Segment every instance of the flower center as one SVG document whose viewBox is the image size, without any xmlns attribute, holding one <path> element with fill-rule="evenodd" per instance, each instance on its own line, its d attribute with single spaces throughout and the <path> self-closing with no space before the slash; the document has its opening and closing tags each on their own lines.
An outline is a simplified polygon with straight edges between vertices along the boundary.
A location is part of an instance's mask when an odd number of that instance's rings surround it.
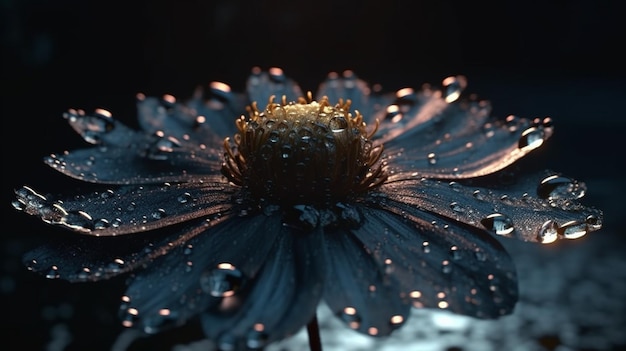
<svg viewBox="0 0 626 351">
<path fill-rule="evenodd" d="M 309 91 L 307 98 L 301 97 L 296 102 L 287 102 L 284 96 L 281 103 L 275 103 L 273 95 L 264 110 L 260 111 L 255 103 L 250 104 L 248 119 L 243 116 L 236 121 L 238 132 L 234 137 L 234 147 L 229 137 L 224 140 L 225 156 L 222 172 L 232 183 L 239 185 L 259 202 L 283 206 L 299 205 L 326 206 L 350 199 L 384 182 L 387 177 L 384 166 L 379 160 L 384 146 L 372 144 L 371 138 L 377 128 L 368 133 L 362 115 L 356 110 L 353 116 L 349 111 L 351 101 L 340 101 L 332 106 L 326 97 L 314 102 Z"/>
</svg>

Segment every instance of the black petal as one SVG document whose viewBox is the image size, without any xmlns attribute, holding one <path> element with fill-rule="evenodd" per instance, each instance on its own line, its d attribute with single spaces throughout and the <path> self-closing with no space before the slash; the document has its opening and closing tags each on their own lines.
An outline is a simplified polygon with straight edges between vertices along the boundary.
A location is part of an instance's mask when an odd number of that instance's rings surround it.
<svg viewBox="0 0 626 351">
<path fill-rule="evenodd" d="M 142 97 L 137 104 L 140 125 L 147 134 L 161 133 L 182 140 L 189 140 L 193 142 L 211 144 L 219 143 L 224 137 L 232 134 L 236 130 L 234 122 L 245 110 L 245 95 L 230 91 L 225 84 L 213 82 L 208 89 L 198 88 L 191 99 L 183 102 L 177 102 L 173 96 L 167 95 L 160 99 L 153 97 Z"/>
<path fill-rule="evenodd" d="M 143 267 L 152 263 L 155 258 L 166 254 L 175 247 L 182 245 L 189 239 L 201 231 L 206 230 L 207 226 L 214 225 L 231 217 L 226 214 L 210 223 L 205 220 L 197 220 L 168 230 L 137 234 L 129 236 L 111 237 L 67 236 L 57 236 L 49 238 L 46 243 L 30 251 L 23 255 L 24 264 L 32 271 L 42 274 L 51 279 L 60 279 L 72 282 L 91 281 L 97 281 L 111 278 Z"/>
<path fill-rule="evenodd" d="M 125 325 L 138 327 L 148 333 L 154 333 L 168 327 L 179 325 L 210 307 L 224 302 L 233 294 L 246 287 L 250 280 L 254 279 L 267 257 L 280 231 L 280 221 L 273 220 L 263 215 L 249 217 L 238 217 L 232 218 L 215 227 L 198 228 L 195 232 L 201 231 L 188 240 L 172 249 L 167 254 L 150 263 L 145 270 L 137 271 L 129 284 L 121 310 Z"/>
<path fill-rule="evenodd" d="M 220 149 L 206 149 L 198 145 L 192 145 L 175 141 L 166 137 L 155 138 L 149 143 L 144 141 L 121 148 L 113 146 L 104 146 L 75 150 L 61 154 L 53 154 L 43 160 L 51 167 L 68 176 L 87 182 L 107 184 L 144 184 L 170 182 L 214 180 L 219 180 L 221 176 L 220 172 L 222 161 L 222 154 Z"/>
<path fill-rule="evenodd" d="M 368 123 L 374 123 L 374 118 L 379 116 L 382 110 L 389 104 L 393 102 L 394 94 L 381 94 L 377 91 L 372 91 L 372 89 L 365 80 L 360 79 L 351 71 L 345 71 L 341 77 L 336 73 L 331 73 L 324 82 L 320 85 L 316 94 L 316 99 L 319 100 L 326 96 L 331 104 L 336 104 L 341 98 L 343 101 L 350 100 L 351 102 L 350 109 L 359 111 L 364 117 Z"/>
<path fill-rule="evenodd" d="M 526 241 L 549 243 L 560 238 L 569 238 L 574 239 L 601 228 L 602 224 L 602 211 L 592 208 L 584 207 L 575 200 L 584 194 L 584 184 L 565 177 L 557 178 L 561 183 L 550 182 L 550 176 L 556 173 L 542 173 L 520 176 L 518 181 L 500 185 L 496 189 L 494 179 L 490 178 L 491 182 L 481 182 L 490 185 L 489 188 L 465 185 L 458 182 L 445 182 L 423 179 L 400 180 L 386 184 L 380 189 L 394 202 L 408 204 L 467 224 L 479 228 L 484 228 L 504 237 L 511 237 Z"/>
<path fill-rule="evenodd" d="M 286 76 L 281 68 L 272 68 L 268 71 L 262 71 L 255 67 L 247 81 L 246 86 L 247 93 L 250 101 L 258 103 L 259 108 L 263 109 L 268 102 L 270 97 L 274 95 L 278 102 L 285 96 L 288 101 L 296 101 L 296 99 L 303 96 L 302 92 L 297 82 Z"/>
<path fill-rule="evenodd" d="M 230 186 L 219 183 L 215 184 L 182 184 L 148 185 L 140 187 L 130 186 L 106 189 L 86 194 L 71 196 L 61 199 L 41 195 L 26 186 L 16 191 L 17 197 L 13 204 L 15 208 L 39 217 L 47 223 L 58 225 L 83 234 L 98 236 L 110 236 L 152 230 L 201 217 L 217 216 L 230 209 L 233 190 Z"/>
<path fill-rule="evenodd" d="M 403 204 L 386 202 L 379 205 L 383 209 L 364 208 L 365 224 L 354 233 L 383 269 L 396 281 L 402 298 L 411 298 L 414 306 L 420 308 L 437 308 L 449 310 L 456 313 L 482 318 L 493 318 L 509 313 L 513 310 L 518 296 L 515 268 L 510 257 L 499 243 L 487 233 L 454 221 L 438 217 L 434 215 Z"/>
<path fill-rule="evenodd" d="M 432 178 L 460 179 L 486 175 L 506 167 L 538 147 L 552 135 L 553 128 L 550 118 L 530 120 L 513 116 L 501 120 L 491 116 L 491 108 L 488 102 L 463 99 L 448 102 L 444 90 L 425 88 L 417 92 L 407 90 L 399 95 L 388 111 L 381 124 L 379 130 L 382 135 L 380 141 L 384 143 L 390 170 L 400 175 L 416 173 L 423 177 Z"/>
<path fill-rule="evenodd" d="M 248 347 L 253 349 L 262 348 L 266 344 L 294 334 L 310 321 L 315 314 L 323 290 L 324 265 L 322 259 L 321 240 L 322 236 L 319 232 L 307 234 L 293 233 L 286 227 L 276 231 L 278 240 L 259 274 L 241 294 L 223 300 L 221 305 L 201 317 L 207 337 L 218 341 L 219 346 L 226 348 Z M 258 236 L 264 237 L 267 232 L 257 231 Z"/>
<path fill-rule="evenodd" d="M 327 281 L 325 287 L 324 298 L 330 309 L 350 327 L 363 333 L 378 336 L 388 335 L 405 321 L 408 316 L 411 306 L 407 296 L 403 297 L 400 283 L 393 274 L 385 269 L 384 265 L 379 265 L 369 251 L 360 240 L 346 231 L 327 231 L 324 236 L 326 241 L 328 268 Z M 357 232 L 371 230 L 366 225 Z M 376 235 L 381 233 L 371 233 Z"/>
</svg>

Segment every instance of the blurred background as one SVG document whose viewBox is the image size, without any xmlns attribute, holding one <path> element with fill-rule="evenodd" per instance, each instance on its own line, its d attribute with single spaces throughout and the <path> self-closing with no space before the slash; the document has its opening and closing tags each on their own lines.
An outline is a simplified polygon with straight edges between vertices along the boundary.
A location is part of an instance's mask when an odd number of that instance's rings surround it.
<svg viewBox="0 0 626 351">
<path fill-rule="evenodd" d="M 9 340 L 3 350 L 123 350 L 130 343 L 117 318 L 119 296 L 125 291 L 123 278 L 96 284 L 72 285 L 32 275 L 22 266 L 20 255 L 52 235 L 62 235 L 62 231 L 16 211 L 10 206 L 14 189 L 26 184 L 54 192 L 66 180 L 43 164 L 42 158 L 50 153 L 86 146 L 61 117 L 68 108 L 104 108 L 129 125 L 135 124 L 135 94 L 190 96 L 194 88 L 218 79 L 241 91 L 252 66 L 280 67 L 306 90 L 314 90 L 330 71 L 354 70 L 358 76 L 389 91 L 409 86 L 418 88 L 424 83 L 439 84 L 446 76 L 460 74 L 468 77 L 468 90 L 492 101 L 496 116 L 553 117 L 556 127 L 555 135 L 530 158 L 536 163 L 587 183 L 588 191 L 584 203 L 605 210 L 604 229 L 582 239 L 549 247 L 505 242 L 519 268 L 522 297 L 515 314 L 498 321 L 478 322 L 425 312 L 388 340 L 365 339 L 322 318 L 322 338 L 328 350 L 395 350 L 397 345 L 423 350 L 611 350 L 626 345 L 626 250 L 624 208 L 626 193 L 623 174 L 626 127 L 626 87 L 624 10 L 618 1 L 380 1 L 137 1 L 5 0 L 0 3 L 2 54 L 1 96 L 4 170 L 3 209 L 6 226 L 0 239 L 0 283 L 2 327 Z M 178 350 L 207 347 L 198 328 L 193 326 L 132 343 L 129 349 Z M 273 347 L 297 350 L 306 345 L 303 335 Z"/>
</svg>

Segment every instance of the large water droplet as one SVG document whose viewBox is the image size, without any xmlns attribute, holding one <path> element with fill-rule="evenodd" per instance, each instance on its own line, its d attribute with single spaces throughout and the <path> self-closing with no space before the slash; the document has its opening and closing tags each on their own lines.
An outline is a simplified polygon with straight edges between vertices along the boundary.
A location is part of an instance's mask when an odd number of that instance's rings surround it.
<svg viewBox="0 0 626 351">
<path fill-rule="evenodd" d="M 560 227 L 560 231 L 561 231 L 564 238 L 569 239 L 577 239 L 583 236 L 588 233 L 588 228 L 586 222 L 571 221 L 564 224 Z"/>
<path fill-rule="evenodd" d="M 556 175 L 551 175 L 551 176 L 544 178 L 540 183 L 537 189 L 537 194 L 540 198 L 549 200 L 566 199 L 576 199 L 581 198 L 585 195 L 586 187 L 585 185 L 567 177 Z"/>
<path fill-rule="evenodd" d="M 463 91 L 467 85 L 467 79 L 463 76 L 451 76 L 444 79 L 442 83 L 444 90 L 444 98 L 447 103 L 451 103 L 459 99 Z"/>
<path fill-rule="evenodd" d="M 518 142 L 518 147 L 523 150 L 530 150 L 535 149 L 542 145 L 544 141 L 545 136 L 543 131 L 544 130 L 536 127 L 530 127 L 523 132 Z"/>
<path fill-rule="evenodd" d="M 514 228 L 513 221 L 507 216 L 499 213 L 495 213 L 489 215 L 481 220 L 481 224 L 486 228 L 493 231 L 499 235 L 507 235 L 513 232 Z"/>
<path fill-rule="evenodd" d="M 203 290 L 216 297 L 224 297 L 233 296 L 241 287 L 244 282 L 243 273 L 230 263 L 219 263 L 216 268 L 208 271 L 203 274 L 200 279 L 200 284 Z"/>
<path fill-rule="evenodd" d="M 337 133 L 345 131 L 348 127 L 348 123 L 344 117 L 342 116 L 336 116 L 331 118 L 328 125 L 332 132 Z"/>
<path fill-rule="evenodd" d="M 96 144 L 100 143 L 104 134 L 113 130 L 115 126 L 110 112 L 103 109 L 96 109 L 93 115 L 85 115 L 83 111 L 70 110 L 63 115 L 69 122 L 73 129 L 82 136 L 84 140 L 92 144 Z"/>
<path fill-rule="evenodd" d="M 537 237 L 538 241 L 545 244 L 552 243 L 558 239 L 558 224 L 552 220 L 547 220 L 541 227 L 538 232 Z"/>
</svg>

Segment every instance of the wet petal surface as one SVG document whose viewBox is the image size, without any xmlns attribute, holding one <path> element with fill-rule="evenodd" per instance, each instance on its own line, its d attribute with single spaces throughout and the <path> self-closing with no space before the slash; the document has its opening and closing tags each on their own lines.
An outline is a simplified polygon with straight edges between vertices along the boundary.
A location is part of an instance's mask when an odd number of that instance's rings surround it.
<svg viewBox="0 0 626 351">
<path fill-rule="evenodd" d="M 81 194 L 71 197 L 57 199 L 52 196 L 44 196 L 27 187 L 16 190 L 17 199 L 12 204 L 17 209 L 38 217 L 47 223 L 62 226 L 78 233 L 96 236 L 112 236 L 147 231 L 172 225 L 200 217 L 212 218 L 227 212 L 232 208 L 231 201 L 232 189 L 225 188 L 222 183 L 215 184 L 171 184 L 144 186 L 131 186 L 107 188 L 87 194 Z"/>
<path fill-rule="evenodd" d="M 517 301 L 517 281 L 513 262 L 502 246 L 485 232 L 432 214 L 423 212 L 404 204 L 393 204 L 385 202 L 380 204 L 382 209 L 362 208 L 366 219 L 362 228 L 354 232 L 381 269 L 397 283 L 401 298 L 410 300 L 413 306 L 419 308 L 435 308 L 481 318 L 494 318 L 511 312 Z"/>
<path fill-rule="evenodd" d="M 225 305 L 250 284 L 267 258 L 280 232 L 280 222 L 262 215 L 237 220 L 225 221 L 214 227 L 207 223 L 194 230 L 194 234 L 181 245 L 172 248 L 167 255 L 160 257 L 149 264 L 146 268 L 135 273 L 123 298 L 120 313 L 126 327 L 136 326 L 148 333 L 155 333 L 173 326 L 181 325 L 189 319 L 213 306 Z"/>
<path fill-rule="evenodd" d="M 496 186 L 497 182 L 493 177 L 488 181 L 474 181 L 482 186 L 471 186 L 458 182 L 441 181 L 426 179 L 401 180 L 386 184 L 384 191 L 396 205 L 408 204 L 427 212 L 435 213 L 472 226 L 486 229 L 499 236 L 515 238 L 526 241 L 549 243 L 561 238 L 575 239 L 602 227 L 602 211 L 583 206 L 576 200 L 584 195 L 585 184 L 552 172 L 541 172 L 533 175 L 513 177 L 517 182 Z M 491 187 L 484 187 L 485 183 Z"/>
<path fill-rule="evenodd" d="M 236 349 L 243 347 L 254 349 L 261 349 L 268 343 L 294 334 L 306 324 L 315 312 L 322 295 L 322 288 L 324 281 L 324 267 L 321 250 L 316 250 L 322 242 L 320 233 L 298 237 L 285 226 L 280 230 L 276 229 L 277 240 L 266 261 L 256 277 L 248 281 L 249 285 L 243 288 L 239 294 L 235 294 L 222 300 L 221 304 L 203 314 L 202 321 L 205 334 L 216 341 L 221 349 Z M 279 216 L 273 219 L 280 223 Z"/>
</svg>

